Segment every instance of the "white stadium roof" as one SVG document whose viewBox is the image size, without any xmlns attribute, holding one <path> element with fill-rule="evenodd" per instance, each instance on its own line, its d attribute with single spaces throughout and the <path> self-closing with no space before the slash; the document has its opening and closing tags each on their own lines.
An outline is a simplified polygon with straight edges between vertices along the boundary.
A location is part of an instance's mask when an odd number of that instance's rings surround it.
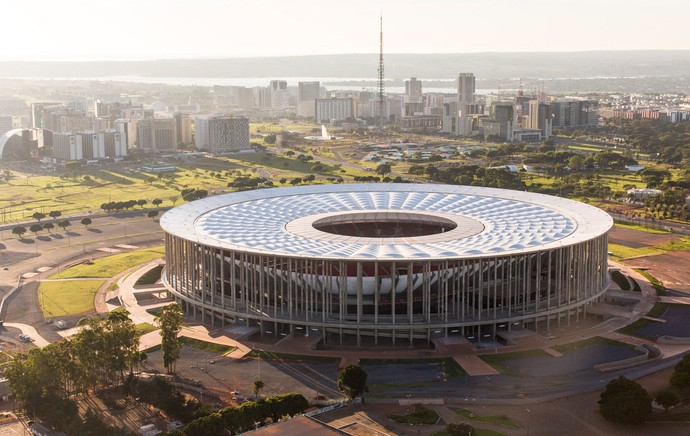
<svg viewBox="0 0 690 436">
<path fill-rule="evenodd" d="M 600 209 L 568 199 L 518 191 L 477 187 L 425 184 L 339 184 L 267 189 L 240 192 L 209 197 L 174 208 L 162 216 L 161 225 L 166 232 L 197 243 L 237 251 L 281 256 L 360 260 L 433 259 L 450 259 L 517 254 L 565 246 L 592 239 L 607 232 L 614 225 L 611 217 Z M 431 215 L 455 222 L 455 229 L 429 236 L 379 238 L 365 238 L 327 233 L 312 227 L 314 221 L 339 215 L 370 214 L 412 214 Z"/>
</svg>

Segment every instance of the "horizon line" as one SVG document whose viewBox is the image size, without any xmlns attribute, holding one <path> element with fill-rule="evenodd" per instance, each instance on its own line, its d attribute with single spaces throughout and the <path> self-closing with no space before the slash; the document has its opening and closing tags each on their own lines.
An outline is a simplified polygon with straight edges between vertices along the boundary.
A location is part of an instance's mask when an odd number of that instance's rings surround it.
<svg viewBox="0 0 690 436">
<path fill-rule="evenodd" d="M 378 52 L 351 52 L 347 53 L 296 54 L 250 56 L 246 55 L 192 56 L 178 55 L 167 57 L 144 56 L 138 57 L 97 57 L 52 58 L 48 57 L 42 58 L 0 58 L 0 62 L 62 62 L 66 63 L 89 62 L 141 62 L 197 60 L 259 59 L 282 58 L 296 58 L 334 56 L 341 56 L 364 55 L 379 56 Z M 387 53 L 386 56 L 410 55 L 414 56 L 421 55 L 425 56 L 442 55 L 474 55 L 497 54 L 568 54 L 624 52 L 629 53 L 640 52 L 690 52 L 690 48 L 686 49 L 604 49 L 549 51 L 491 51 L 469 52 L 439 52 L 425 53 L 411 52 L 407 53 L 397 52 Z"/>
</svg>

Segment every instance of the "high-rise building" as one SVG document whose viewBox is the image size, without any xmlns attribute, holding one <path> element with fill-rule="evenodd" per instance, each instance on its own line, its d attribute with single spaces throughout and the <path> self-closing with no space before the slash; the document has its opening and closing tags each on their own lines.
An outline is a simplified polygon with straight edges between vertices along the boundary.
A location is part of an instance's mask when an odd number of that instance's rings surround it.
<svg viewBox="0 0 690 436">
<path fill-rule="evenodd" d="M 332 121 L 340 121 L 354 117 L 354 100 L 351 98 L 333 98 L 329 99 L 315 99 L 315 116 L 317 124 L 326 123 Z"/>
<path fill-rule="evenodd" d="M 540 130 L 543 139 L 549 139 L 551 135 L 553 119 L 552 121 L 551 105 L 547 103 L 540 101 L 537 99 L 529 100 L 529 106 L 526 127 L 529 129 L 535 129 Z"/>
<path fill-rule="evenodd" d="M 512 134 L 515 122 L 515 110 L 512 102 L 494 102 L 491 107 L 491 120 L 499 125 L 499 129 L 498 136 L 503 140 L 512 141 Z M 492 130 L 491 134 L 496 134 L 494 130 Z M 485 136 L 488 136 L 487 132 L 485 130 Z"/>
<path fill-rule="evenodd" d="M 249 120 L 245 117 L 238 117 L 214 115 L 215 116 L 199 117 L 194 119 L 195 131 L 195 144 L 198 149 L 205 149 L 215 154 L 224 154 L 242 151 L 251 149 L 249 131 Z"/>
<path fill-rule="evenodd" d="M 473 73 L 460 73 L 456 81 L 458 97 L 458 102 L 462 105 L 472 104 L 475 103 L 475 78 Z M 460 110 L 463 110 L 461 106 Z"/>
<path fill-rule="evenodd" d="M 81 137 L 81 141 L 83 149 L 83 159 L 100 159 L 106 157 L 105 150 L 105 145 L 102 136 L 98 133 L 94 131 L 83 131 L 76 134 Z"/>
<path fill-rule="evenodd" d="M 313 82 L 298 82 L 298 91 L 297 114 L 298 116 L 311 117 L 315 117 L 315 100 L 320 98 L 320 82 L 317 81 Z"/>
<path fill-rule="evenodd" d="M 417 79 L 415 76 L 410 79 L 405 81 L 405 94 L 407 98 L 407 102 L 412 103 L 422 103 L 422 81 Z"/>
<path fill-rule="evenodd" d="M 192 124 L 193 126 L 192 120 L 189 114 L 181 113 L 175 113 L 173 117 L 175 121 L 175 142 L 178 146 L 179 144 L 186 145 L 192 144 Z"/>
<path fill-rule="evenodd" d="M 146 118 L 137 121 L 136 128 L 137 147 L 148 152 L 164 152 L 175 151 L 177 148 L 174 139 L 174 118 Z"/>
<path fill-rule="evenodd" d="M 598 126 L 599 121 L 598 106 L 598 100 L 559 99 L 551 102 L 554 128 L 590 128 Z"/>
<path fill-rule="evenodd" d="M 126 137 L 120 132 L 114 129 L 109 129 L 99 133 L 104 149 L 105 157 L 111 158 L 127 156 L 127 150 Z"/>
<path fill-rule="evenodd" d="M 53 156 L 54 158 L 66 161 L 76 160 L 80 160 L 84 158 L 83 153 L 82 136 L 78 134 L 66 133 L 55 133 L 53 136 Z"/>
<path fill-rule="evenodd" d="M 289 106 L 289 93 L 287 89 L 287 82 L 284 80 L 271 80 L 270 84 L 271 102 L 271 108 L 284 108 Z"/>
</svg>

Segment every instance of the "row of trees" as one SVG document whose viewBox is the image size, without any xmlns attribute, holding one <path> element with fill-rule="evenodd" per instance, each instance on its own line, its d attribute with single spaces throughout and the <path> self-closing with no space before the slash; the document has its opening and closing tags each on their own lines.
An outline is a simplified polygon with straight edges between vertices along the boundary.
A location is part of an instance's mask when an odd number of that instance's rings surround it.
<svg viewBox="0 0 690 436">
<path fill-rule="evenodd" d="M 264 400 L 252 402 L 246 402 L 238 407 L 228 407 L 195 420 L 185 426 L 182 431 L 168 432 L 169 436 L 176 435 L 199 436 L 230 434 L 234 435 L 251 429 L 258 425 L 262 425 L 268 420 L 275 422 L 286 416 L 293 416 L 304 412 L 309 406 L 308 400 L 299 393 L 288 393 L 270 397 Z"/>
<path fill-rule="evenodd" d="M 52 223 L 48 222 L 43 224 L 33 224 L 29 226 L 28 230 L 36 234 L 42 230 L 46 230 L 49 232 L 56 226 Z M 12 233 L 20 237 L 22 237 L 27 231 L 27 228 L 24 226 L 16 226 L 12 229 Z M 62 220 L 57 223 L 57 226 L 64 230 L 71 225 L 70 220 Z M 89 218 L 83 218 L 80 223 L 88 227 L 88 225 L 92 224 L 92 220 Z"/>
</svg>

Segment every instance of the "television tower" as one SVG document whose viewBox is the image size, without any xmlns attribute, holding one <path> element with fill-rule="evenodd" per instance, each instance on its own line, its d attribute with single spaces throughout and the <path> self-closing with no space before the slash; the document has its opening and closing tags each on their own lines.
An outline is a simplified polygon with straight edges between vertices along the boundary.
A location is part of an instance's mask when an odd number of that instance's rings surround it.
<svg viewBox="0 0 690 436">
<path fill-rule="evenodd" d="M 380 52 L 378 72 L 378 80 L 379 114 L 379 127 L 380 133 L 384 133 L 384 70 L 383 47 L 383 35 L 382 18 L 381 14 L 380 21 Z"/>
</svg>

